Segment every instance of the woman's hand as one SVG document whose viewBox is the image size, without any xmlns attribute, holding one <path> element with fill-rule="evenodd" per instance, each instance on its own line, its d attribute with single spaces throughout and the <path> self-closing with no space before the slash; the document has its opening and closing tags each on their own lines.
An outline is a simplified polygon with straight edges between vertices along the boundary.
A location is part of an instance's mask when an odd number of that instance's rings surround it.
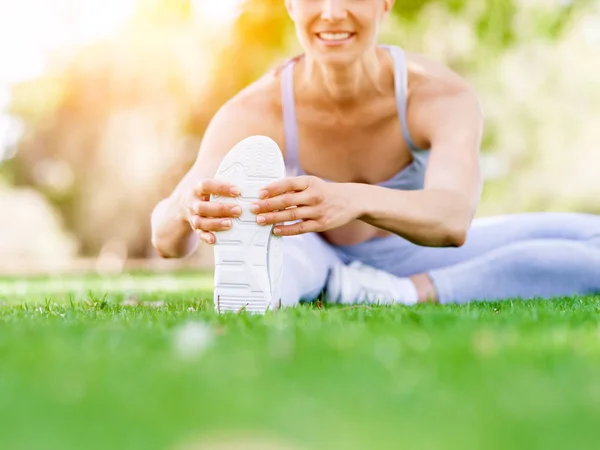
<svg viewBox="0 0 600 450">
<path fill-rule="evenodd" d="M 198 184 L 195 188 L 186 193 L 182 197 L 182 205 L 184 218 L 188 221 L 192 229 L 197 232 L 200 239 L 207 244 L 215 244 L 215 237 L 213 232 L 224 231 L 230 229 L 232 225 L 232 219 L 238 217 L 242 214 L 241 208 L 235 204 L 227 204 L 210 201 L 211 195 L 215 195 L 234 198 L 240 195 L 239 189 L 230 183 L 214 179 L 205 179 Z"/>
<path fill-rule="evenodd" d="M 359 212 L 353 201 L 348 184 L 327 182 L 313 176 L 300 176 L 282 179 L 268 185 L 260 194 L 261 199 L 253 204 L 250 209 L 252 213 L 257 214 L 257 224 L 266 225 L 281 224 L 285 222 L 299 222 L 288 225 L 280 225 L 274 228 L 274 234 L 281 236 L 290 236 L 313 232 L 321 232 L 340 227 L 350 222 L 358 217 Z"/>
</svg>

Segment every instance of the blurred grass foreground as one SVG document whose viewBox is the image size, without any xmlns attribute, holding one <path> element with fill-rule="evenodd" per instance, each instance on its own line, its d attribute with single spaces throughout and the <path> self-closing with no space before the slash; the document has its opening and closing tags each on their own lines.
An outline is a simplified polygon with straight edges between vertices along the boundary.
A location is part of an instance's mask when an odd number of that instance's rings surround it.
<svg viewBox="0 0 600 450">
<path fill-rule="evenodd" d="M 170 267 L 181 265 L 211 265 L 205 248 L 185 262 L 158 262 L 150 244 L 149 216 L 155 203 L 169 192 L 194 160 L 206 125 L 222 103 L 275 64 L 300 51 L 282 0 L 54 0 L 24 0 L 0 6 L 0 57 L 8 68 L 0 76 L 0 274 L 34 271 L 66 271 L 78 267 L 101 272 L 121 271 L 132 265 Z M 487 119 L 482 161 L 487 182 L 480 215 L 529 211 L 570 210 L 600 213 L 597 196 L 600 186 L 597 162 L 600 114 L 600 3 L 593 0 L 492 0 L 470 1 L 398 0 L 383 32 L 382 42 L 396 44 L 447 63 L 473 83 L 481 95 Z"/>
<path fill-rule="evenodd" d="M 600 297 L 561 299 L 555 301 L 484 303 L 445 306 L 329 308 L 303 306 L 261 316 L 214 313 L 209 288 L 175 292 L 107 292 L 92 283 L 90 293 L 49 293 L 46 285 L 42 299 L 29 293 L 25 299 L 11 295 L 0 309 L 0 400 L 0 447 L 4 450 L 138 450 L 343 450 L 388 449 L 501 450 L 596 449 L 600 411 L 600 355 L 598 319 Z"/>
</svg>

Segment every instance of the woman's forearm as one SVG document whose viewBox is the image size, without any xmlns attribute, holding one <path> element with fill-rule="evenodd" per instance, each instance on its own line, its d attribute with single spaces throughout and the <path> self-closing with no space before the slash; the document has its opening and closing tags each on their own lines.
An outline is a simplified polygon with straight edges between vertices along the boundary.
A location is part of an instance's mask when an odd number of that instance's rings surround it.
<svg viewBox="0 0 600 450">
<path fill-rule="evenodd" d="M 355 204 L 359 210 L 358 218 L 365 222 L 403 237 L 412 242 L 419 245 L 435 247 L 444 247 L 461 246 L 466 238 L 466 234 L 474 215 L 474 209 L 467 197 L 458 192 L 438 189 L 411 191 L 392 190 L 383 187 L 351 183 L 349 187 Z"/>
<path fill-rule="evenodd" d="M 191 228 L 188 222 L 181 216 L 179 203 L 172 196 L 161 201 L 155 208 L 152 214 L 151 220 L 152 234 L 152 243 L 161 257 L 166 258 L 178 258 L 186 256 L 193 252 L 196 248 L 198 244 L 198 238 Z"/>
</svg>

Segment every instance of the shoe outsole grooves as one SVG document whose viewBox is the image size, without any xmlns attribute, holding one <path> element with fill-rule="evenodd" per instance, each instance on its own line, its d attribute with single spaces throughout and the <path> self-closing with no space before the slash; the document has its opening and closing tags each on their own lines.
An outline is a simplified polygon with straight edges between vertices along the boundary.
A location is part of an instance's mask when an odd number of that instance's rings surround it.
<svg viewBox="0 0 600 450">
<path fill-rule="evenodd" d="M 272 296 L 273 286 L 270 278 L 269 255 L 270 246 L 280 247 L 280 243 L 273 245 L 272 240 L 282 240 L 272 234 L 273 226 L 261 226 L 256 223 L 256 215 L 250 212 L 249 208 L 252 202 L 259 199 L 259 191 L 268 184 L 285 176 L 285 164 L 279 147 L 272 139 L 262 136 L 253 136 L 243 140 L 231 149 L 220 165 L 215 178 L 233 183 L 240 189 L 241 195 L 236 198 L 215 196 L 211 196 L 211 201 L 226 203 L 237 203 L 242 209 L 242 215 L 232 221 L 232 226 L 229 230 L 215 233 L 216 241 L 214 247 L 215 268 L 214 285 L 214 306 L 218 313 L 246 311 L 250 313 L 263 314 L 276 306 L 280 299 Z M 281 265 L 278 260 L 276 264 Z"/>
</svg>

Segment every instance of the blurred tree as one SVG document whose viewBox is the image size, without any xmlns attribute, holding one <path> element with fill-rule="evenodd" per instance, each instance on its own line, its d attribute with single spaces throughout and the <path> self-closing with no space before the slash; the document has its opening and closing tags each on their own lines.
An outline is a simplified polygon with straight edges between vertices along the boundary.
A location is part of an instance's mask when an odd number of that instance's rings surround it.
<svg viewBox="0 0 600 450">
<path fill-rule="evenodd" d="M 37 79 L 16 86 L 10 112 L 25 122 L 26 130 L 13 163 L 17 184 L 34 186 L 46 195 L 60 210 L 67 226 L 79 238 L 83 254 L 97 254 L 107 242 L 125 242 L 131 256 L 142 256 L 148 253 L 149 211 L 163 191 L 161 183 L 165 168 L 191 159 L 197 147 L 199 137 L 182 134 L 182 127 L 196 104 L 202 102 L 204 108 L 215 111 L 217 104 L 211 107 L 203 93 L 207 92 L 213 55 L 207 51 L 209 41 L 191 19 L 188 1 L 158 1 L 140 2 L 140 8 L 128 29 L 119 35 L 82 48 L 65 60 L 62 54 L 52 62 L 45 74 Z M 210 115 L 206 114 L 200 121 L 206 122 Z"/>
</svg>

